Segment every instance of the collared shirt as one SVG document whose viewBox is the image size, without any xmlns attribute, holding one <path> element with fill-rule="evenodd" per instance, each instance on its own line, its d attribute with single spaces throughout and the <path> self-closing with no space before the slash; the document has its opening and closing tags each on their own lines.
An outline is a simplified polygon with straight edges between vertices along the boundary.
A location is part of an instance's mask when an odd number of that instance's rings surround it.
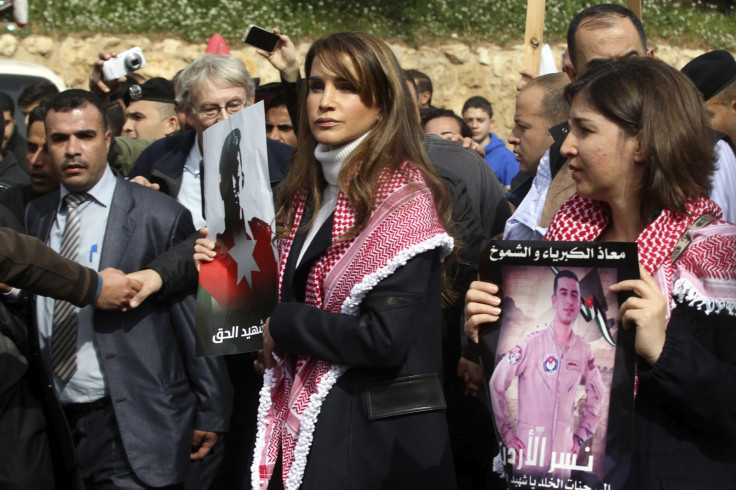
<svg viewBox="0 0 736 490">
<path fill-rule="evenodd" d="M 62 404 L 92 402 L 106 395 L 106 385 L 94 343 L 94 328 L 93 321 L 94 307 L 91 305 L 77 310 L 78 327 L 77 342 L 77 371 L 67 383 L 62 382 L 53 374 L 54 385 Z M 98 271 L 110 207 L 117 180 L 108 166 L 103 175 L 94 187 L 87 191 L 89 197 L 80 207 L 80 248 L 77 262 Z M 36 304 L 41 354 L 45 368 L 52 373 L 50 358 L 50 345 L 53 328 L 54 299 L 40 296 Z M 59 251 L 68 213 L 63 204 L 64 198 L 69 192 L 62 184 L 60 191 L 60 199 L 55 219 L 52 224 L 48 244 L 54 251 Z"/>
<path fill-rule="evenodd" d="M 541 160 L 530 189 L 525 197 L 505 226 L 504 233 L 504 239 L 511 240 L 541 240 L 548 230 L 540 225 L 547 193 L 552 181 L 550 162 L 550 153 L 548 149 Z"/>
<path fill-rule="evenodd" d="M 202 194 L 201 169 L 203 156 L 197 138 L 187 157 L 182 174 L 182 181 L 180 190 L 177 197 L 178 201 L 191 212 L 193 221 L 196 229 L 199 229 L 206 225 L 202 209 Z"/>
</svg>

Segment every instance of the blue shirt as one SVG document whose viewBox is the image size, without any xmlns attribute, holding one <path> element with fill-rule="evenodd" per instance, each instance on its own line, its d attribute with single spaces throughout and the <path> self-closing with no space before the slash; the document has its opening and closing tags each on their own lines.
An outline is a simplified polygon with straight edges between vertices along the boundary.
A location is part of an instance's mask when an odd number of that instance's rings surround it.
<svg viewBox="0 0 736 490">
<path fill-rule="evenodd" d="M 77 337 L 77 371 L 67 383 L 60 381 L 52 372 L 50 358 L 50 347 L 53 325 L 54 299 L 40 296 L 36 304 L 40 346 L 42 359 L 45 367 L 52 375 L 57 393 L 62 404 L 91 402 L 104 397 L 107 392 L 106 385 L 93 341 L 94 331 L 93 319 L 94 309 L 92 305 L 82 308 L 77 308 L 78 330 Z M 80 218 L 80 248 L 77 262 L 95 270 L 99 270 L 100 257 L 112 199 L 117 180 L 108 166 L 97 184 L 86 192 L 90 197 L 79 206 Z M 51 226 L 48 245 L 57 252 L 60 248 L 63 233 L 68 213 L 62 204 L 65 196 L 70 192 L 61 185 L 60 198 L 56 216 Z"/>
</svg>

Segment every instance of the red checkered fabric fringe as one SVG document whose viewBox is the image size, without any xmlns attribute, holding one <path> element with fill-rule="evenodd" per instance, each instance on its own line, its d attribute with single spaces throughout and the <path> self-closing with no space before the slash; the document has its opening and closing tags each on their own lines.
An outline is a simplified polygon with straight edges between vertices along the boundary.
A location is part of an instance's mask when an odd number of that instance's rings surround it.
<svg viewBox="0 0 736 490">
<path fill-rule="evenodd" d="M 358 237 L 340 242 L 340 238 L 355 225 L 355 211 L 343 193 L 338 194 L 334 216 L 331 246 L 313 266 L 307 278 L 305 303 L 334 313 L 357 314 L 359 305 L 365 295 L 375 284 L 413 256 L 433 248 L 442 247 L 446 256 L 452 249 L 452 240 L 445 232 L 438 219 L 431 194 L 418 170 L 405 162 L 397 172 L 386 170 L 380 175 L 371 220 Z M 282 479 L 286 489 L 300 486 L 321 404 L 332 386 L 346 369 L 309 356 L 299 356 L 293 368 L 280 359 L 275 368 L 266 373 L 259 411 L 259 424 L 253 466 L 253 488 L 265 489 L 272 475 L 280 447 L 282 458 Z M 303 215 L 307 192 L 303 191 L 294 197 L 295 221 L 289 236 L 279 244 L 280 261 L 279 284 L 280 289 L 294 237 Z"/>
<path fill-rule="evenodd" d="M 674 265 L 671 258 L 673 250 L 678 241 L 698 217 L 707 214 L 716 218 L 722 218 L 722 211 L 712 200 L 703 197 L 687 202 L 686 208 L 687 214 L 671 211 L 662 211 L 656 219 L 643 230 L 636 240 L 641 265 L 654 277 L 662 292 L 670 301 L 670 311 L 676 304 L 676 299 L 709 313 L 726 310 L 736 316 L 736 225 L 718 220 L 701 229 L 689 232 L 693 243 Z M 610 209 L 606 203 L 590 200 L 575 193 L 557 212 L 544 239 L 555 241 L 596 241 L 607 226 L 610 218 Z"/>
</svg>

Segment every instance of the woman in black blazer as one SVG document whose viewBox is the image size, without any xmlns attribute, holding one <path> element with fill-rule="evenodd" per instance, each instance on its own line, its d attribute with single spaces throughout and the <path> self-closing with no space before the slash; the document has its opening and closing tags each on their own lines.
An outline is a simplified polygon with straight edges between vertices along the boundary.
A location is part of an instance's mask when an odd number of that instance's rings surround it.
<svg viewBox="0 0 736 490">
<path fill-rule="evenodd" d="M 254 488 L 454 488 L 455 482 L 441 386 L 441 326 L 442 262 L 453 250 L 453 239 L 445 232 L 450 209 L 447 196 L 423 149 L 414 101 L 410 99 L 396 58 L 384 42 L 366 33 L 337 33 L 322 38 L 312 45 L 305 60 L 307 84 L 300 101 L 299 144 L 280 195 L 276 219 L 280 258 L 280 301 L 264 329 L 264 353 L 267 369 L 264 377 L 252 474 Z"/>
</svg>

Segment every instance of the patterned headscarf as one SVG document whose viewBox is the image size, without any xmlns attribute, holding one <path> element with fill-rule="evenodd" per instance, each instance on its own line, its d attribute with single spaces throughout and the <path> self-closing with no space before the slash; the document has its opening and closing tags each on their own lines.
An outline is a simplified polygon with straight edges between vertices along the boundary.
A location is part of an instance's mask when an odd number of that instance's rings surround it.
<svg viewBox="0 0 736 490">
<path fill-rule="evenodd" d="M 363 298 L 373 287 L 415 256 L 429 250 L 442 248 L 444 257 L 452 251 L 453 241 L 440 224 L 431 194 L 419 171 L 406 162 L 395 172 L 386 169 L 380 176 L 371 218 L 365 229 L 354 239 L 338 241 L 355 224 L 355 212 L 345 195 L 340 191 L 337 198 L 332 235 L 332 244 L 312 267 L 307 279 L 305 304 L 338 314 L 357 315 Z M 297 489 L 301 484 L 320 409 L 331 388 L 346 368 L 309 356 L 299 356 L 293 366 L 284 360 L 279 360 L 274 368 L 265 372 L 258 415 L 258 428 L 252 474 L 253 488 L 266 489 L 281 448 L 282 457 L 282 479 L 286 489 Z M 296 232 L 303 215 L 307 193 L 302 191 L 294 198 L 295 222 L 289 236 L 279 244 L 280 260 L 279 289 L 282 283 L 287 261 Z"/>
</svg>

